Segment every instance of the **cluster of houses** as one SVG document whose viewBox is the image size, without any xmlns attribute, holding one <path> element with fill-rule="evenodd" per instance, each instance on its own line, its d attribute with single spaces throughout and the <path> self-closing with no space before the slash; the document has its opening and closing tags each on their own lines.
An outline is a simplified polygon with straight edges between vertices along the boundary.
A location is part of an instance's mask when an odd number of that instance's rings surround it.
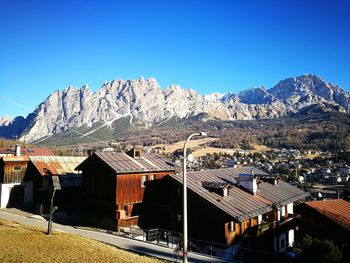
<svg viewBox="0 0 350 263">
<path fill-rule="evenodd" d="M 117 230 L 121 227 L 137 226 L 144 230 L 153 229 L 164 229 L 177 233 L 182 233 L 182 174 L 177 166 L 167 159 L 156 154 L 143 152 L 141 148 L 135 147 L 124 153 L 110 152 L 96 152 L 86 157 L 56 156 L 48 149 L 27 149 L 16 145 L 15 149 L 0 149 L 0 196 L 1 208 L 26 205 L 32 205 L 38 213 L 47 213 L 51 192 L 51 176 L 58 176 L 62 190 L 58 192 L 55 202 L 61 211 L 66 211 L 70 218 L 81 218 L 83 224 L 106 229 Z M 309 194 L 283 181 L 277 176 L 272 176 L 259 169 L 247 166 L 212 170 L 193 171 L 188 173 L 188 214 L 189 238 L 194 242 L 199 242 L 202 246 L 217 255 L 234 254 L 235 248 L 247 239 L 259 239 L 264 250 L 282 252 L 293 246 L 296 234 L 295 222 L 299 217 L 294 213 L 296 205 L 304 203 Z M 314 205 L 308 205 L 312 210 Z M 212 249 L 214 243 L 217 249 Z"/>
<path fill-rule="evenodd" d="M 334 155 L 329 152 L 313 151 L 302 151 L 295 149 L 274 149 L 269 152 L 253 154 L 248 151 L 238 151 L 232 154 L 218 154 L 202 156 L 191 163 L 188 164 L 188 169 L 197 170 L 201 170 L 209 165 L 213 168 L 229 168 L 245 166 L 253 166 L 272 174 L 283 174 L 288 177 L 293 178 L 289 181 L 296 180 L 296 183 L 304 183 L 302 182 L 325 184 L 329 185 L 336 184 L 346 184 L 350 178 L 350 167 L 343 161 L 337 162 L 333 162 Z M 319 157 L 318 161 L 307 156 Z M 180 158 L 177 158 L 175 162 L 180 162 Z"/>
</svg>

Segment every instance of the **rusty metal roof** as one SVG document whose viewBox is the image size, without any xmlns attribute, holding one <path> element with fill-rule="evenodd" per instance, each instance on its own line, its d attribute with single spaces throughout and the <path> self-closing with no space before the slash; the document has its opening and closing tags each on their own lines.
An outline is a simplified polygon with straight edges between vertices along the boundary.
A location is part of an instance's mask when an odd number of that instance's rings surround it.
<svg viewBox="0 0 350 263">
<path fill-rule="evenodd" d="M 348 230 L 350 230 L 350 202 L 340 199 L 336 199 L 334 200 L 314 201 L 305 203 L 307 206 L 315 210 L 338 224 Z"/>
<path fill-rule="evenodd" d="M 86 159 L 86 157 L 64 156 L 30 156 L 29 158 L 30 160 L 42 176 L 47 176 L 51 174 L 56 175 L 76 174 L 79 172 L 75 171 L 75 167 L 76 167 Z"/>
<path fill-rule="evenodd" d="M 131 157 L 125 153 L 102 152 L 98 152 L 93 154 L 93 156 L 96 156 L 109 166 L 114 172 L 119 173 L 131 173 L 144 172 L 167 171 L 175 171 L 175 165 L 169 161 L 157 155 L 153 154 L 146 153 L 142 153 L 141 157 L 135 158 Z M 80 166 L 76 168 L 81 171 L 82 167 Z"/>
<path fill-rule="evenodd" d="M 240 222 L 247 219 L 263 214 L 274 209 L 274 207 L 278 207 L 299 200 L 304 199 L 308 194 L 284 182 L 279 181 L 279 185 L 274 185 L 263 182 L 259 184 L 259 189 L 255 195 L 252 194 L 242 189 L 237 183 L 239 174 L 249 174 L 253 171 L 255 175 L 263 175 L 267 174 L 258 169 L 250 167 L 240 167 L 238 168 L 232 168 L 213 170 L 207 170 L 195 172 L 189 172 L 187 177 L 188 183 L 188 188 L 193 192 L 208 201 Z M 229 183 L 231 185 L 228 196 L 222 196 L 216 193 L 209 191 L 203 187 L 203 182 Z M 174 175 L 169 175 L 174 179 L 182 184 L 183 181 L 182 174 L 178 174 Z"/>
</svg>

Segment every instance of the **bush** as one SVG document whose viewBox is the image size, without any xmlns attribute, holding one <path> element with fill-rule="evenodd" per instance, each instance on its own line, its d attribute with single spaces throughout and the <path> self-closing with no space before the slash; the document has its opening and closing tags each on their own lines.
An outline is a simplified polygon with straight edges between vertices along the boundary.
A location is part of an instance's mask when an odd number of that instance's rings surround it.
<svg viewBox="0 0 350 263">
<path fill-rule="evenodd" d="M 330 240 L 320 240 L 316 238 L 312 238 L 312 237 L 308 235 L 303 238 L 302 243 L 302 247 L 303 251 L 300 262 L 317 262 L 321 263 L 332 262 L 341 262 L 342 258 L 342 254 L 338 247 Z"/>
</svg>

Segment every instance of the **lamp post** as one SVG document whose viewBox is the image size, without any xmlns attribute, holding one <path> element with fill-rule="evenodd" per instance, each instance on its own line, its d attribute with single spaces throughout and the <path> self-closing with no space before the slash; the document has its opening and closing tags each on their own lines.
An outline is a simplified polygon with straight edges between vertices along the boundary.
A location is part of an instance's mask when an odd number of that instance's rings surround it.
<svg viewBox="0 0 350 263">
<path fill-rule="evenodd" d="M 187 145 L 190 139 L 195 136 L 207 136 L 207 133 L 203 132 L 198 132 L 190 135 L 187 139 L 184 145 L 183 152 L 183 158 L 184 156 L 183 163 L 183 262 L 186 263 L 188 262 L 188 238 L 187 219 L 187 187 L 186 162 L 187 156 L 186 151 Z"/>
</svg>

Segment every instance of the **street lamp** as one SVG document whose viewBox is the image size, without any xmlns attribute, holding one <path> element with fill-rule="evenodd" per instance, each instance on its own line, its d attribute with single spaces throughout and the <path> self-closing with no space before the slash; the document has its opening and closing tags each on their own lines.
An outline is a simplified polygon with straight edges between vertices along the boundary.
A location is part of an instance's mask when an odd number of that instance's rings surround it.
<svg viewBox="0 0 350 263">
<path fill-rule="evenodd" d="M 183 262 L 186 263 L 188 262 L 188 239 L 187 220 L 187 186 L 186 163 L 187 159 L 186 152 L 187 145 L 190 139 L 195 136 L 207 136 L 207 132 L 198 132 L 190 135 L 187 139 L 184 145 L 183 152 L 183 158 L 184 156 L 183 163 Z"/>
</svg>

